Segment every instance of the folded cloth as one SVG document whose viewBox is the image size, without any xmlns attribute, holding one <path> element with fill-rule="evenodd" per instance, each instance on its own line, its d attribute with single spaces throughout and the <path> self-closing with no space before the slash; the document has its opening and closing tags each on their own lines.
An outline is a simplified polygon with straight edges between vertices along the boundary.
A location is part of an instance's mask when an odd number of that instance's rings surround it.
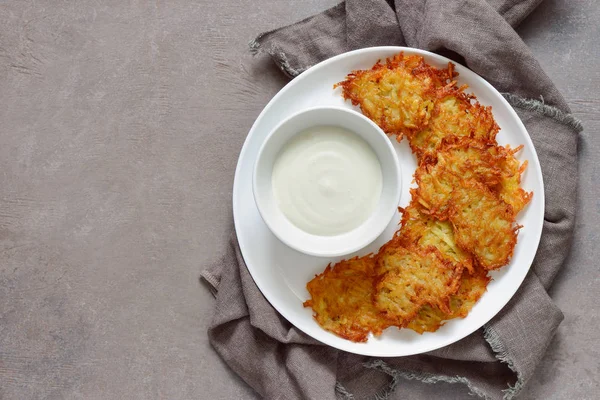
<svg viewBox="0 0 600 400">
<path fill-rule="evenodd" d="M 419 48 L 443 54 L 469 67 L 501 91 L 527 127 L 540 159 L 546 193 L 546 207 L 542 238 L 533 266 L 517 293 L 498 315 L 481 329 L 457 343 L 423 355 L 384 359 L 371 358 L 347 353 L 325 346 L 302 333 L 277 313 L 260 293 L 247 269 L 233 233 L 229 253 L 201 274 L 216 294 L 216 309 L 208 333 L 212 345 L 230 367 L 263 397 L 271 399 L 344 399 L 414 397 L 411 387 L 398 390 L 404 379 L 415 379 L 427 383 L 445 382 L 466 384 L 472 394 L 493 399 L 515 397 L 532 376 L 563 317 L 546 292 L 567 256 L 574 226 L 577 185 L 577 145 L 581 124 L 571 115 L 567 104 L 513 28 L 539 4 L 540 0 L 470 0 L 424 1 L 348 0 L 322 13 L 290 26 L 262 34 L 250 43 L 251 50 L 268 54 L 287 75 L 294 77 L 319 61 L 352 49 L 378 45 L 398 45 Z"/>
</svg>

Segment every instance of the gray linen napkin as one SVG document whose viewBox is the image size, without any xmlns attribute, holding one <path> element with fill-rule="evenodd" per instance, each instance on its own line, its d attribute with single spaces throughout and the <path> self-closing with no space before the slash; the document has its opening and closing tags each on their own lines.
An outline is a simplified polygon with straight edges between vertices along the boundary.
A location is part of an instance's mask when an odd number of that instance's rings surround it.
<svg viewBox="0 0 600 400">
<path fill-rule="evenodd" d="M 577 143 L 581 125 L 571 114 L 565 101 L 513 29 L 539 4 L 539 0 L 522 1 L 510 0 L 424 1 L 349 0 L 320 14 L 293 25 L 259 35 L 250 45 L 253 50 L 268 53 L 286 74 L 293 77 L 317 62 L 352 49 L 377 45 L 401 45 L 424 49 L 446 55 L 466 65 L 503 92 L 528 129 L 540 158 L 546 191 L 546 208 L 542 239 L 532 269 L 514 297 L 497 316 L 483 328 L 453 345 L 422 355 L 381 360 L 342 352 L 323 345 L 302 333 L 277 313 L 259 292 L 246 267 L 233 234 L 229 253 L 201 274 L 216 294 L 216 310 L 208 333 L 212 345 L 230 367 L 261 395 L 270 399 L 394 398 L 399 395 L 397 387 L 405 379 L 416 379 L 426 383 L 446 382 L 466 384 L 471 393 L 490 399 L 515 397 L 533 374 L 563 317 L 546 292 L 567 255 L 574 226 L 577 178 Z M 411 398 L 411 393 L 404 390 L 402 396 Z"/>
</svg>

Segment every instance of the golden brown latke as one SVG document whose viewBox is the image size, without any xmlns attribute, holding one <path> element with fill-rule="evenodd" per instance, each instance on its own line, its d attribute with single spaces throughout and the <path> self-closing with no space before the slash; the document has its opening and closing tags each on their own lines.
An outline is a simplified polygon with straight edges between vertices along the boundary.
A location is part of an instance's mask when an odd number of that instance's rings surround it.
<svg viewBox="0 0 600 400">
<path fill-rule="evenodd" d="M 459 178 L 442 166 L 437 164 L 422 163 L 417 169 L 414 176 L 418 186 L 416 189 L 411 189 L 412 199 L 420 204 L 425 212 L 435 218 L 441 220 L 447 220 L 452 194 L 459 180 Z"/>
<path fill-rule="evenodd" d="M 435 155 L 430 155 L 422 159 L 421 163 L 415 174 L 415 179 L 420 187 L 415 191 L 415 196 L 421 204 L 429 210 L 428 212 L 442 219 L 446 219 L 446 213 L 452 191 L 458 186 L 458 182 L 470 179 L 477 180 L 485 185 L 505 202 L 513 207 L 515 215 L 531 200 L 532 194 L 524 191 L 520 186 L 520 177 L 527 163 L 521 166 L 514 156 L 515 150 L 488 142 L 484 142 L 469 138 L 458 138 L 454 137 L 445 139 Z"/>
<path fill-rule="evenodd" d="M 492 150 L 503 154 L 499 162 L 499 167 L 501 170 L 501 179 L 499 184 L 492 189 L 499 194 L 506 203 L 511 205 L 515 214 L 517 214 L 532 200 L 533 192 L 527 192 L 520 187 L 521 177 L 527 166 L 527 161 L 520 163 L 514 156 L 523 146 L 521 145 L 514 149 L 509 146 L 504 147 L 498 146 Z"/>
<path fill-rule="evenodd" d="M 462 270 L 462 266 L 446 262 L 439 255 L 437 250 L 433 248 L 424 249 L 415 247 L 408 249 L 392 241 L 392 245 L 383 246 L 377 257 L 376 270 L 377 275 L 375 287 L 375 306 L 380 310 L 391 320 L 395 326 L 402 327 L 406 326 L 424 304 L 435 305 L 446 312 L 450 312 L 449 297 L 458 290 Z"/>
<path fill-rule="evenodd" d="M 426 305 L 421 308 L 415 318 L 411 320 L 407 327 L 421 334 L 424 332 L 434 332 L 442 326 L 445 321 L 456 318 L 465 318 L 472 308 L 485 292 L 490 279 L 487 275 L 487 271 L 478 268 L 472 272 L 464 271 L 462 275 L 458 292 L 450 297 L 450 313 L 445 313 L 439 308 L 430 305 Z"/>
<path fill-rule="evenodd" d="M 496 195 L 485 185 L 472 178 L 462 179 L 450 171 L 448 166 L 436 165 L 417 177 L 418 189 L 413 191 L 413 197 L 433 216 L 442 220 L 448 220 L 453 224 L 456 243 L 465 251 L 471 253 L 480 264 L 486 269 L 496 269 L 508 263 L 513 251 L 519 226 L 514 226 L 515 216 L 513 209 Z"/>
<path fill-rule="evenodd" d="M 443 221 L 436 219 L 425 213 L 421 206 L 417 202 L 413 201 L 409 206 L 401 210 L 402 214 L 401 227 L 396 234 L 398 242 L 406 247 L 415 246 L 415 247 L 424 248 L 434 247 L 439 251 L 439 255 L 445 260 L 452 263 L 460 265 L 470 271 L 473 271 L 473 261 L 471 255 L 460 248 L 455 241 L 453 227 L 449 221 Z"/>
<path fill-rule="evenodd" d="M 314 317 L 323 328 L 343 338 L 356 342 L 366 342 L 370 331 L 377 336 L 387 327 L 391 325 L 374 306 L 373 301 L 375 258 L 369 255 L 364 257 L 341 261 L 333 266 L 329 265 L 323 273 L 315 276 L 306 286 L 312 298 L 303 303 L 305 307 L 311 307 L 314 312 Z"/>
<path fill-rule="evenodd" d="M 452 84 L 436 91 L 437 99 L 429 123 L 423 129 L 408 135 L 410 147 L 419 159 L 428 154 L 434 154 L 445 138 L 454 137 L 466 137 L 487 142 L 495 142 L 495 138 L 499 128 L 494 119 L 490 107 L 485 107 L 474 101 L 474 96 L 465 94 L 466 87 L 458 88 Z"/>
<path fill-rule="evenodd" d="M 507 264 L 512 256 L 517 239 L 517 233 L 520 227 L 514 224 L 515 216 L 511 206 L 500 199 L 483 184 L 474 180 L 464 180 L 452 193 L 451 205 L 449 215 L 449 219 L 454 227 L 455 238 L 458 245 L 463 249 L 473 254 L 479 265 L 488 270 L 497 269 Z"/>
<path fill-rule="evenodd" d="M 399 141 L 403 134 L 409 134 L 423 129 L 427 124 L 433 110 L 436 98 L 436 89 L 446 84 L 446 80 L 453 78 L 454 72 L 451 64 L 446 71 L 435 68 L 425 63 L 423 57 L 416 55 L 405 55 L 402 53 L 387 59 L 385 63 L 378 62 L 369 70 L 361 70 L 350 73 L 345 80 L 335 85 L 342 88 L 344 98 L 351 100 L 353 105 L 359 105 L 363 113 L 381 127 L 386 133 L 396 135 Z"/>
<path fill-rule="evenodd" d="M 481 182 L 490 188 L 500 184 L 502 172 L 498 165 L 498 162 L 488 149 L 497 147 L 495 145 L 481 142 L 470 138 L 455 138 L 454 142 L 441 144 L 438 152 L 423 159 L 415 172 L 415 179 L 419 187 L 414 191 L 413 196 L 422 206 L 426 208 L 428 213 L 446 221 L 448 217 L 448 209 L 453 191 L 457 188 L 462 180 L 473 179 Z"/>
<path fill-rule="evenodd" d="M 522 165 L 514 156 L 523 146 L 519 146 L 515 149 L 498 145 L 494 142 L 482 141 L 470 138 L 447 137 L 443 142 L 435 156 L 429 156 L 437 159 L 437 164 L 449 166 L 451 171 L 463 179 L 473 178 L 483 183 L 500 196 L 500 198 L 513 207 L 514 213 L 518 214 L 531 199 L 533 194 L 524 191 L 520 186 L 521 176 L 527 166 L 527 160 Z"/>
<path fill-rule="evenodd" d="M 422 163 L 435 164 L 437 167 L 446 168 L 460 179 L 473 179 L 477 180 L 491 188 L 500 183 L 502 176 L 502 171 L 499 164 L 506 155 L 502 150 L 505 148 L 500 148 L 493 142 L 486 142 L 471 138 L 464 137 L 460 138 L 456 137 L 447 137 L 439 147 L 435 155 L 430 156 Z"/>
</svg>

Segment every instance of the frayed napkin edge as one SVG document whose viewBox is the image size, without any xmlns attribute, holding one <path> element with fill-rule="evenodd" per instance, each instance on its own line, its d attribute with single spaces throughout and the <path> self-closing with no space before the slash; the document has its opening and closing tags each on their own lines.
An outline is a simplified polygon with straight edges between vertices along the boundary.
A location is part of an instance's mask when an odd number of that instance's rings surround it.
<svg viewBox="0 0 600 400">
<path fill-rule="evenodd" d="M 482 390 L 475 386 L 468 378 L 459 376 L 449 376 L 441 374 L 435 374 L 423 372 L 414 372 L 397 369 L 391 367 L 381 359 L 377 359 L 364 364 L 363 367 L 378 370 L 387 374 L 392 377 L 392 381 L 385 387 L 375 394 L 375 400 L 387 400 L 395 390 L 401 378 L 409 380 L 417 380 L 423 383 L 432 384 L 439 382 L 444 382 L 452 384 L 459 383 L 465 384 L 468 388 L 471 394 L 487 400 L 492 398 L 485 394 Z M 348 397 L 343 400 L 349 400 L 353 397 Z"/>
<path fill-rule="evenodd" d="M 275 63 L 286 76 L 293 78 L 299 75 L 307 69 L 308 67 L 297 69 L 292 67 L 287 57 L 286 53 L 275 48 L 272 46 L 265 52 L 270 55 Z M 267 32 L 262 34 L 261 34 L 254 39 L 249 42 L 248 44 L 251 54 L 255 55 L 262 51 L 266 51 L 262 47 L 260 41 L 263 37 L 272 32 Z"/>
<path fill-rule="evenodd" d="M 487 400 L 491 398 L 484 391 L 480 389 L 467 378 L 462 376 L 452 376 L 422 372 L 406 371 L 390 367 L 387 363 L 379 359 L 362 364 L 365 368 L 378 370 L 392 377 L 392 381 L 377 392 L 374 396 L 374 400 L 387 400 L 395 390 L 401 378 L 409 380 L 417 380 L 423 383 L 430 384 L 434 384 L 438 382 L 444 382 L 452 384 L 459 383 L 466 385 L 469 390 L 469 394 L 474 395 Z M 521 391 L 525 384 L 522 374 L 516 369 L 512 360 L 500 337 L 490 325 L 486 324 L 483 328 L 484 339 L 488 342 L 497 359 L 501 362 L 506 364 L 510 370 L 516 374 L 517 380 L 514 385 L 508 385 L 508 388 L 503 390 L 505 400 L 509 400 L 513 398 Z M 335 390 L 343 400 L 353 400 L 354 396 L 346 390 L 340 382 L 337 382 Z"/>
<path fill-rule="evenodd" d="M 540 100 L 530 99 L 523 98 L 513 94 L 504 92 L 505 93 L 501 93 L 511 106 L 534 112 L 550 118 L 570 128 L 579 133 L 583 130 L 583 124 L 580 120 L 573 116 L 573 114 L 567 113 L 555 107 L 545 104 L 543 97 L 540 96 Z"/>
</svg>

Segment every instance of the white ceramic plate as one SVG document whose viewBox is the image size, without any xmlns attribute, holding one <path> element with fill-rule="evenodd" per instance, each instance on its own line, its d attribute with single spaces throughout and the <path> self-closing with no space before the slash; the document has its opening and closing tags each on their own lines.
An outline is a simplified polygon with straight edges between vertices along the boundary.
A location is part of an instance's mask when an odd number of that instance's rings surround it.
<svg viewBox="0 0 600 400">
<path fill-rule="evenodd" d="M 438 67 L 446 67 L 449 59 L 426 51 L 399 47 L 377 47 L 357 50 L 337 56 L 322 62 L 306 71 L 286 85 L 265 107 L 250 130 L 239 157 L 234 180 L 233 203 L 234 222 L 242 254 L 250 272 L 257 285 L 269 302 L 289 321 L 307 334 L 328 345 L 353 353 L 382 357 L 411 355 L 430 351 L 458 341 L 481 327 L 502 309 L 518 289 L 529 269 L 537 250 L 542 230 L 544 210 L 544 194 L 542 176 L 538 158 L 526 129 L 512 108 L 490 84 L 464 66 L 456 65 L 459 86 L 467 83 L 482 105 L 492 105 L 494 116 L 501 129 L 497 139 L 500 144 L 524 145 L 524 149 L 516 156 L 521 160 L 528 160 L 529 164 L 521 182 L 525 190 L 535 192 L 532 201 L 520 214 L 517 222 L 525 227 L 519 231 L 518 241 L 510 264 L 491 274 L 493 279 L 485 293 L 466 318 L 451 320 L 436 332 L 420 335 L 411 330 L 389 328 L 379 338 L 371 337 L 367 343 L 354 343 L 336 336 L 324 330 L 314 321 L 311 310 L 301 305 L 310 296 L 304 286 L 330 262 L 375 251 L 392 237 L 400 218 L 399 213 L 380 236 L 366 248 L 344 257 L 324 258 L 305 255 L 286 246 L 272 234 L 261 218 L 254 201 L 252 187 L 252 174 L 257 153 L 268 133 L 285 118 L 305 108 L 316 106 L 340 106 L 357 109 L 341 98 L 340 89 L 333 90 L 332 86 L 345 78 L 351 70 L 370 68 L 379 59 L 384 59 L 402 51 L 406 54 L 421 54 L 427 62 Z M 400 161 L 404 182 L 400 205 L 406 205 L 410 202 L 409 183 L 416 168 L 416 160 L 405 141 L 398 143 L 393 140 Z"/>
</svg>

